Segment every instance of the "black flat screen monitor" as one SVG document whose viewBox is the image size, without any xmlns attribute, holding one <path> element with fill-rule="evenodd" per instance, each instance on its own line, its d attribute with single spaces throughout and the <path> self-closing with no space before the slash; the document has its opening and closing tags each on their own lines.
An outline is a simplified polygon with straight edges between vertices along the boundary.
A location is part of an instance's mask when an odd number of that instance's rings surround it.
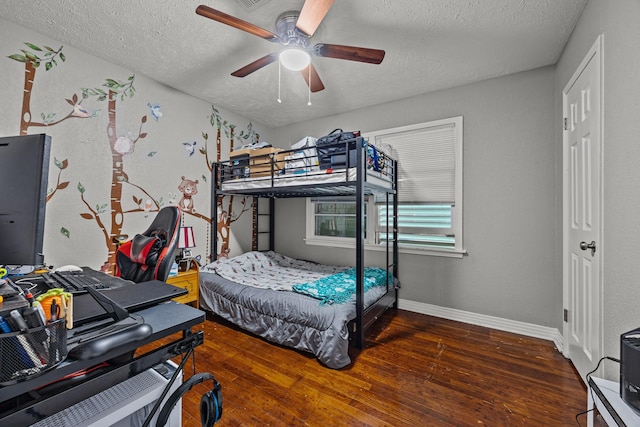
<svg viewBox="0 0 640 427">
<path fill-rule="evenodd" d="M 51 138 L 44 134 L 0 137 L 0 265 L 42 265 L 44 261 L 43 252 L 43 243 L 48 176 L 51 142 Z"/>
</svg>

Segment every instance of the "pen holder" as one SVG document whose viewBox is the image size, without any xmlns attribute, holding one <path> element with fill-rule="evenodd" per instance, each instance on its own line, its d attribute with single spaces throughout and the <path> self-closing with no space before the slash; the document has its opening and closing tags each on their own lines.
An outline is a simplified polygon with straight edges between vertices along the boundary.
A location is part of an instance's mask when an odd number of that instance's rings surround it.
<svg viewBox="0 0 640 427">
<path fill-rule="evenodd" d="M 14 384 L 22 380 L 27 379 L 45 372 L 54 367 L 66 358 L 67 352 L 67 339 L 65 319 L 63 318 L 44 326 L 29 329 L 24 332 L 14 332 L 0 334 L 0 385 L 5 386 Z"/>
</svg>

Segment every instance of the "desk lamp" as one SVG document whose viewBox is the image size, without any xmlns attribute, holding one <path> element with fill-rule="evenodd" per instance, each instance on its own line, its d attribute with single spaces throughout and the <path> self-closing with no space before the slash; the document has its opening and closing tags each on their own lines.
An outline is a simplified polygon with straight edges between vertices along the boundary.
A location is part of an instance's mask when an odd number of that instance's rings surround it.
<svg viewBox="0 0 640 427">
<path fill-rule="evenodd" d="M 180 228 L 179 233 L 179 237 L 178 248 L 180 249 L 180 253 L 177 260 L 178 264 L 188 261 L 188 259 L 192 257 L 191 248 L 196 246 L 194 235 L 193 227 L 189 226 L 185 226 Z"/>
</svg>

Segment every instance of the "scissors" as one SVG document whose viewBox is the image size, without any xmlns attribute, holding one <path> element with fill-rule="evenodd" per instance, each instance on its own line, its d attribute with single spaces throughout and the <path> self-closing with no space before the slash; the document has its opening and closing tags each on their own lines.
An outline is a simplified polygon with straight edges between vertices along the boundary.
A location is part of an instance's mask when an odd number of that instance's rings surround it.
<svg viewBox="0 0 640 427">
<path fill-rule="evenodd" d="M 7 270 L 6 268 L 0 268 L 0 279 L 2 279 L 7 276 L 8 271 Z"/>
</svg>

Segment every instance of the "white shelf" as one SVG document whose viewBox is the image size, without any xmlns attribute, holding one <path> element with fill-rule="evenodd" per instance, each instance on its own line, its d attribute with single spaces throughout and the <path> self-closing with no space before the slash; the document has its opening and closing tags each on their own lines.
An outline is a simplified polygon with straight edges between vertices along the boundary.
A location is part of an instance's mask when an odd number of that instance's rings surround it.
<svg viewBox="0 0 640 427">
<path fill-rule="evenodd" d="M 620 395 L 620 383 L 594 377 L 589 378 L 595 384 L 594 388 L 589 382 L 587 410 L 591 410 L 588 415 L 588 427 L 594 427 L 594 405 L 608 426 L 617 426 L 640 427 L 640 414 L 623 401 Z M 598 395 L 602 393 L 602 398 Z"/>
</svg>

